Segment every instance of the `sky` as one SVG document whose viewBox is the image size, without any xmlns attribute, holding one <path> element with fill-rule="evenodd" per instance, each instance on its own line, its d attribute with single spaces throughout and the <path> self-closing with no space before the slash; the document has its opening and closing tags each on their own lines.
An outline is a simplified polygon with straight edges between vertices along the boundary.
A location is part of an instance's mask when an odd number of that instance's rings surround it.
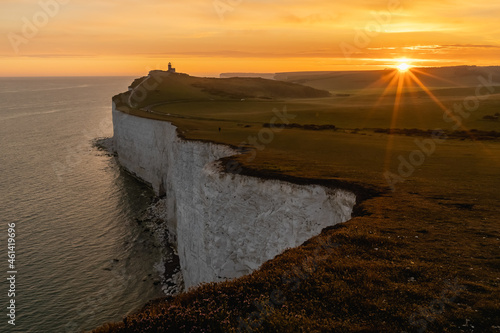
<svg viewBox="0 0 500 333">
<path fill-rule="evenodd" d="M 153 69 L 165 69 L 170 61 L 179 72 L 202 76 L 215 76 L 224 72 L 249 72 L 268 73 L 294 71 L 368 70 L 393 67 L 402 62 L 417 66 L 499 65 L 500 45 L 500 0 L 353 0 L 345 1 L 323 0 L 185 0 L 181 1 L 165 0 L 0 0 L 0 76 L 77 76 L 142 75 Z"/>
</svg>

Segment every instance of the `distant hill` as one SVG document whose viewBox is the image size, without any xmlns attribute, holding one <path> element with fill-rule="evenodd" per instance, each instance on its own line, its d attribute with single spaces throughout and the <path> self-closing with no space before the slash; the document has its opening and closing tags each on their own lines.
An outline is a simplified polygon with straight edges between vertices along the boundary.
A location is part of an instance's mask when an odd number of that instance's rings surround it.
<svg viewBox="0 0 500 333">
<path fill-rule="evenodd" d="M 129 100 L 130 94 L 137 107 L 142 107 L 155 104 L 173 102 L 188 101 L 221 100 L 259 99 L 266 100 L 300 98 L 315 98 L 332 96 L 329 92 L 294 83 L 257 78 L 203 78 L 190 76 L 186 74 L 156 71 L 147 76 L 135 80 L 129 88 L 129 93 L 118 95 Z"/>
<path fill-rule="evenodd" d="M 386 70 L 366 71 L 334 71 L 312 72 L 292 72 L 276 73 L 275 79 L 287 82 L 291 82 L 305 85 L 319 89 L 323 89 L 332 92 L 365 89 L 384 89 L 387 85 L 387 79 L 397 69 L 384 69 Z M 423 68 L 412 68 L 411 71 L 425 86 L 430 88 L 471 87 L 478 86 L 478 76 L 489 77 L 490 72 L 493 76 L 493 80 L 496 84 L 500 83 L 500 66 L 481 67 L 475 66 L 457 66 L 453 67 Z"/>
<path fill-rule="evenodd" d="M 221 73 L 220 76 L 220 78 L 224 78 L 243 77 L 252 77 L 257 78 L 274 79 L 274 78 L 276 74 L 274 73 Z"/>
</svg>

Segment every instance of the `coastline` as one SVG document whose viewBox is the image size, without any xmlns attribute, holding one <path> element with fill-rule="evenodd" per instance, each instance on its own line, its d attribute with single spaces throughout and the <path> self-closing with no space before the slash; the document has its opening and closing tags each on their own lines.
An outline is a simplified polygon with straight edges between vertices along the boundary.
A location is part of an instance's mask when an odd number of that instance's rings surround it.
<svg viewBox="0 0 500 333">
<path fill-rule="evenodd" d="M 439 179 L 414 178 L 398 185 L 398 193 L 378 190 L 380 181 L 371 177 L 372 169 L 361 169 L 362 165 L 353 164 L 357 179 L 366 186 L 326 178 L 306 179 L 295 176 L 294 172 L 281 172 L 273 168 L 252 168 L 256 163 L 248 165 L 242 163 L 241 173 L 258 176 L 259 180 L 276 177 L 300 183 L 342 184 L 360 192 L 356 199 L 365 199 L 349 222 L 322 229 L 321 234 L 291 248 L 265 263 L 253 273 L 225 282 L 204 284 L 178 296 L 150 302 L 138 313 L 129 316 L 121 323 L 107 324 L 94 332 L 140 332 L 147 328 L 154 327 L 170 330 L 184 330 L 188 327 L 227 331 L 244 328 L 285 330 L 291 326 L 312 329 L 319 327 L 344 331 L 379 331 L 398 332 L 430 327 L 432 331 L 457 328 L 467 319 L 474 322 L 476 327 L 486 330 L 496 326 L 491 314 L 497 307 L 494 253 L 482 251 L 478 246 L 496 246 L 494 224 L 484 224 L 496 211 L 494 196 L 483 197 L 483 203 L 476 203 L 478 193 L 485 193 L 485 188 L 478 185 L 487 180 L 475 177 L 476 182 L 454 182 L 454 194 L 444 190 L 454 175 L 436 170 L 431 175 L 439 174 Z M 444 143 L 445 153 L 466 149 L 473 154 L 473 144 Z M 232 170 L 226 166 L 241 155 L 223 157 L 215 170 Z M 208 140 L 191 140 L 191 134 L 188 142 L 214 144 Z M 421 316 L 422 311 L 431 311 L 432 320 Z M 438 311 L 430 307 L 437 302 L 444 308 Z M 438 161 L 448 161 L 445 157 L 437 156 Z M 240 173 L 229 177 L 237 178 Z"/>
<path fill-rule="evenodd" d="M 167 122 L 131 116 L 121 112 L 114 105 L 113 112 L 115 131 L 114 142 L 120 164 L 131 173 L 151 186 L 161 198 L 163 226 L 168 232 L 171 242 L 176 245 L 186 286 L 188 288 L 202 283 L 226 280 L 248 274 L 286 249 L 298 246 L 328 227 L 349 220 L 356 202 L 356 196 L 350 192 L 322 184 L 307 184 L 307 180 L 291 179 L 279 179 L 252 174 L 249 169 L 239 174 L 225 172 L 224 161 L 238 153 L 234 149 L 218 144 L 186 140 L 178 136 L 176 127 Z M 259 230 L 268 230 L 263 235 Z"/>
</svg>

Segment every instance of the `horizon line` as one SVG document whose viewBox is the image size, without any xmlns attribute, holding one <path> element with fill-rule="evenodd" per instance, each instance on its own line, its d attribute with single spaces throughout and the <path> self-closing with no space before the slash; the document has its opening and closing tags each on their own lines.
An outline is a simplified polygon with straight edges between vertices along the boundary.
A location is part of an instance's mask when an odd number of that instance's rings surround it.
<svg viewBox="0 0 500 333">
<path fill-rule="evenodd" d="M 212 74 L 215 76 L 219 76 L 223 74 L 271 74 L 294 73 L 301 73 L 324 72 L 365 72 L 382 71 L 396 69 L 396 67 L 388 67 L 381 69 L 363 69 L 341 70 L 307 70 L 303 71 L 299 70 L 293 71 L 267 72 L 256 72 L 234 71 L 220 72 L 217 74 Z M 108 75 L 71 75 L 34 75 L 4 76 L 0 75 L 0 79 L 17 78 L 72 78 L 70 77 L 79 78 L 86 77 L 90 78 L 105 77 L 135 77 L 142 74 L 130 74 Z M 500 67 L 500 65 L 452 65 L 450 66 L 414 66 L 411 68 L 424 69 L 452 68 L 465 67 L 477 67 L 481 68 L 494 67 Z M 197 73 L 192 74 L 179 72 L 179 73 L 186 74 L 193 76 L 211 77 L 212 76 L 201 75 Z"/>
</svg>

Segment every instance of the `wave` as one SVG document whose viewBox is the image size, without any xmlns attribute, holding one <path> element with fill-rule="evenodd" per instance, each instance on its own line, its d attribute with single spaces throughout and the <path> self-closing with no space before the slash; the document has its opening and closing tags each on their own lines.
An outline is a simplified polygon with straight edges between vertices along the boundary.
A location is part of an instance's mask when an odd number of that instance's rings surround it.
<svg viewBox="0 0 500 333">
<path fill-rule="evenodd" d="M 20 118 L 30 116 L 43 115 L 57 113 L 68 111 L 68 109 L 55 109 L 57 110 L 45 111 L 38 112 L 32 113 L 23 113 L 5 117 L 0 117 L 0 120 L 5 121 L 3 120 L 8 120 Z"/>
</svg>

